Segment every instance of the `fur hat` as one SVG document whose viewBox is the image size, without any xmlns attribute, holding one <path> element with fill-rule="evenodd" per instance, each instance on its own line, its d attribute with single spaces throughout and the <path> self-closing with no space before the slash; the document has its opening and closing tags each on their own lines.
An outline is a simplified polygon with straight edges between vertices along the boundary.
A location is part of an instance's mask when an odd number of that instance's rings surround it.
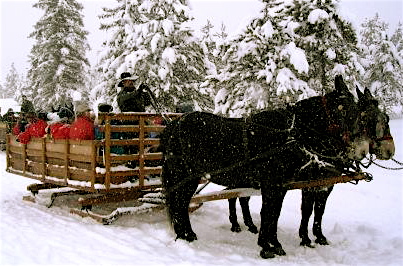
<svg viewBox="0 0 403 266">
<path fill-rule="evenodd" d="M 57 113 L 60 119 L 61 119 L 65 118 L 70 119 L 74 117 L 74 113 L 69 109 L 65 107 L 62 107 L 58 113 Z"/>
<path fill-rule="evenodd" d="M 101 112 L 106 112 L 108 113 L 113 111 L 113 107 L 112 106 L 108 104 L 100 103 L 98 106 L 98 111 Z"/>
<path fill-rule="evenodd" d="M 75 109 L 76 114 L 80 114 L 85 112 L 87 111 L 91 111 L 91 110 L 88 105 L 84 103 L 81 103 L 77 105 Z"/>
<path fill-rule="evenodd" d="M 125 72 L 121 73 L 120 77 L 121 79 L 118 84 L 118 87 L 123 87 L 123 81 L 126 80 L 135 80 L 133 81 L 137 80 L 137 77 L 136 76 L 132 76 L 129 72 Z"/>
</svg>

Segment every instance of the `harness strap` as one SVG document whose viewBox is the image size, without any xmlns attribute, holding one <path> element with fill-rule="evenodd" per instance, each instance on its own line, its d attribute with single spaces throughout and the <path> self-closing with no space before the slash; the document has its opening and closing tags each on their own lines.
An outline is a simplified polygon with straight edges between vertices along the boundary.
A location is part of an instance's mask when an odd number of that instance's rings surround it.
<svg viewBox="0 0 403 266">
<path fill-rule="evenodd" d="M 248 161 L 250 158 L 249 148 L 248 133 L 249 125 L 248 120 L 246 117 L 244 121 L 243 132 L 243 143 L 245 154 L 245 161 Z"/>
</svg>

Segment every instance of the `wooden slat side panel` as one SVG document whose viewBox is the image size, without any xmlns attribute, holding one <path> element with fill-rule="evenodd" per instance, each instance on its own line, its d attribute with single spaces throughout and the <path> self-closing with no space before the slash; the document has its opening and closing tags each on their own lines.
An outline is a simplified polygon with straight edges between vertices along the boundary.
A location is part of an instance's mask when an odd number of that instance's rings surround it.
<svg viewBox="0 0 403 266">
<path fill-rule="evenodd" d="M 90 155 L 77 154 L 69 154 L 69 157 L 71 161 L 84 162 L 89 162 L 87 163 L 91 162 L 92 158 L 91 159 Z"/>
<path fill-rule="evenodd" d="M 91 148 L 94 144 L 91 140 L 89 141 L 83 141 L 78 143 L 76 142 L 71 141 L 70 146 L 70 154 L 73 155 L 84 155 L 88 156 L 92 155 L 92 148 Z"/>
<path fill-rule="evenodd" d="M 31 138 L 31 140 L 26 144 L 27 150 L 42 150 L 42 139 L 40 138 Z"/>
<path fill-rule="evenodd" d="M 60 153 L 64 154 L 65 150 L 66 141 L 61 142 L 57 142 L 51 141 L 53 142 L 47 141 L 46 144 L 46 149 L 47 153 Z"/>
</svg>

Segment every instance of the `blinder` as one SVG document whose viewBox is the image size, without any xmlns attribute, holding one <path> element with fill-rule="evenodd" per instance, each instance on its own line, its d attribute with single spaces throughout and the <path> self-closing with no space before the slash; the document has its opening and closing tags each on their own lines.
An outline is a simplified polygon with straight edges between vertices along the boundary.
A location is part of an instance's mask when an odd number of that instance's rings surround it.
<svg viewBox="0 0 403 266">
<path fill-rule="evenodd" d="M 371 124 L 372 121 L 370 117 L 371 116 L 375 114 L 375 112 L 368 111 L 363 111 L 361 114 L 361 118 L 364 118 L 359 122 L 361 122 L 363 130 L 364 133 L 368 136 L 371 141 L 370 146 L 372 147 L 377 143 L 387 140 L 393 140 L 393 138 L 388 129 L 388 126 L 389 118 L 386 113 L 381 113 L 377 114 L 377 119 L 375 123 L 377 123 L 375 125 Z M 369 129 L 373 129 L 372 131 Z"/>
</svg>

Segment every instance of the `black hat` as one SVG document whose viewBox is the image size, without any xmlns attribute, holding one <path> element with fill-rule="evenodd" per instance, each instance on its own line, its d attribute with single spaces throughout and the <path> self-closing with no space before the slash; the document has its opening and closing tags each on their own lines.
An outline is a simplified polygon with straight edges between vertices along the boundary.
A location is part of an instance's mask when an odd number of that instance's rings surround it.
<svg viewBox="0 0 403 266">
<path fill-rule="evenodd" d="M 132 75 L 128 72 L 123 72 L 120 77 L 121 79 L 119 83 L 118 82 L 118 87 L 123 87 L 123 80 L 135 80 L 138 78 L 134 76 L 132 78 Z"/>
<path fill-rule="evenodd" d="M 69 118 L 69 119 L 74 117 L 74 113 L 69 109 L 65 107 L 62 107 L 58 113 L 57 113 L 59 117 L 59 118 L 63 119 L 61 118 Z"/>
<path fill-rule="evenodd" d="M 48 121 L 47 112 L 40 110 L 42 111 L 38 111 L 37 117 L 42 120 Z"/>
<path fill-rule="evenodd" d="M 105 112 L 109 113 L 113 111 L 113 107 L 112 106 L 108 104 L 100 103 L 98 106 L 98 111 L 101 112 Z"/>
</svg>

